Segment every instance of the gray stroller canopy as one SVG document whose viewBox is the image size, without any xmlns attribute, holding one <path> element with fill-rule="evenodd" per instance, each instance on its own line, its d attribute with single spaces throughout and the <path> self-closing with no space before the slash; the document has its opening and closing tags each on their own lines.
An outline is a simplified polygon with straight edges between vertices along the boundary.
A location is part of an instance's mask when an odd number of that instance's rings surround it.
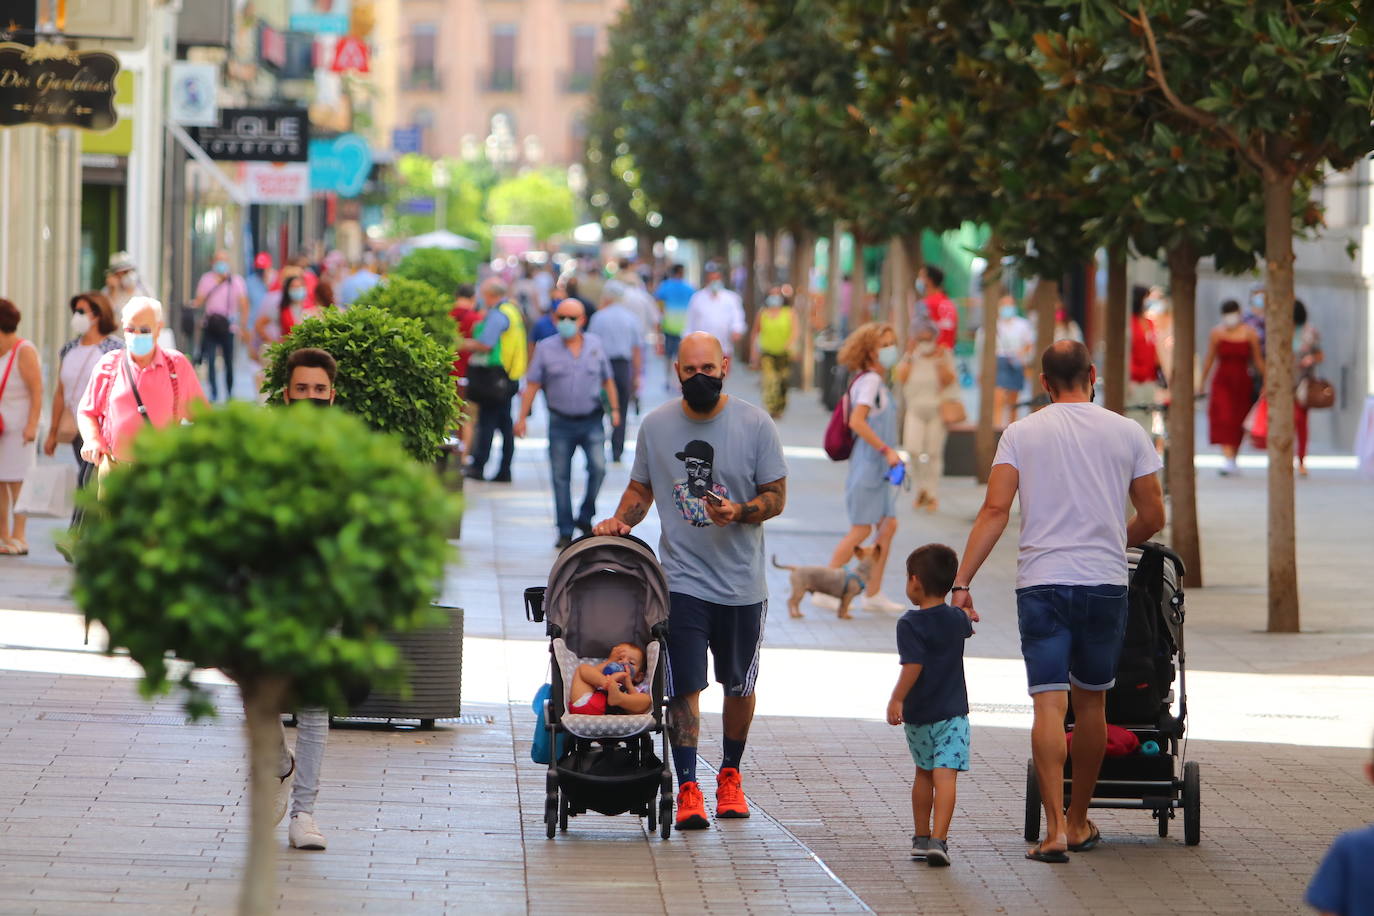
<svg viewBox="0 0 1374 916">
<path fill-rule="evenodd" d="M 653 627 L 668 620 L 668 591 L 665 577 L 651 548 L 636 539 L 610 536 L 597 536 L 579 540 L 560 554 L 550 571 L 544 606 L 547 622 L 559 628 L 569 649 L 579 657 L 604 658 L 615 644 L 628 641 L 644 647 L 651 641 Z"/>
</svg>

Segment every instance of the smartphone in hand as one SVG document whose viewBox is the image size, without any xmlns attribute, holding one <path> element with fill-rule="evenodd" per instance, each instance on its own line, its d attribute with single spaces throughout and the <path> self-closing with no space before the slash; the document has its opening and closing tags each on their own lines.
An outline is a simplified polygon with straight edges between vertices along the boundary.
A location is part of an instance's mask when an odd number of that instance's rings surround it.
<svg viewBox="0 0 1374 916">
<path fill-rule="evenodd" d="M 726 500 L 718 494 L 711 490 L 706 490 L 704 493 L 704 497 L 718 506 L 722 506 L 725 504 Z"/>
</svg>

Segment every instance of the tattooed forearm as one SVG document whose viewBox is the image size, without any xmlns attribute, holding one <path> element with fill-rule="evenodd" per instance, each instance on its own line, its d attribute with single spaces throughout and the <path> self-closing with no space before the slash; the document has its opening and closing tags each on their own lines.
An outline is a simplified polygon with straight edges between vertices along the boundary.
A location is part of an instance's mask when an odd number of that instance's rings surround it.
<svg viewBox="0 0 1374 916">
<path fill-rule="evenodd" d="M 759 494 L 752 500 L 741 505 L 739 519 L 741 523 L 757 524 L 781 514 L 785 506 L 786 498 L 786 480 L 782 479 L 759 486 Z"/>
<path fill-rule="evenodd" d="M 653 502 L 653 493 L 650 488 L 633 480 L 623 495 L 615 516 L 628 526 L 633 527 L 644 520 Z"/>
</svg>

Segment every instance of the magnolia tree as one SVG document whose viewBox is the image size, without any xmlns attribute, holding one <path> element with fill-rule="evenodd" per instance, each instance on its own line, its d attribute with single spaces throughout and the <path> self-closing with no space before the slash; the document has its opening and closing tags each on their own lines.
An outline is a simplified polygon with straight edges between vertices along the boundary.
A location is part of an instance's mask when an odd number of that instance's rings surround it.
<svg viewBox="0 0 1374 916">
<path fill-rule="evenodd" d="M 443 624 L 430 605 L 443 574 L 447 496 L 432 471 L 414 461 L 392 438 L 375 434 L 346 412 L 299 407 L 270 409 L 239 403 L 197 416 L 195 425 L 147 431 L 139 436 L 133 463 L 122 464 L 105 479 L 100 500 L 88 499 L 82 536 L 75 546 L 75 598 L 89 618 L 105 625 L 111 651 L 122 646 L 143 669 L 142 691 L 148 696 L 172 687 L 172 657 L 185 663 L 179 679 L 193 717 L 213 711 L 207 695 L 192 679 L 194 669 L 219 669 L 238 685 L 244 708 L 250 751 L 251 839 L 238 912 L 254 916 L 276 911 L 273 791 L 279 780 L 280 713 L 299 704 L 344 708 L 344 691 L 362 679 L 383 690 L 402 690 L 405 685 L 399 652 L 381 634 Z"/>
<path fill-rule="evenodd" d="M 1368 0 L 1271 0 L 1202 4 L 1186 0 L 1157 0 L 1120 4 L 1112 0 L 1059 0 L 1059 5 L 1076 9 L 1106 58 L 1137 77 L 1137 87 L 1149 90 L 1175 115 L 1178 128 L 1230 149 L 1239 165 L 1258 177 L 1263 214 L 1266 273 L 1266 340 L 1264 393 L 1268 403 L 1268 630 L 1295 633 L 1300 627 L 1293 489 L 1294 382 L 1293 362 L 1294 210 L 1302 185 L 1328 169 L 1348 169 L 1374 149 L 1374 79 L 1374 36 L 1369 25 L 1374 4 Z"/>
</svg>

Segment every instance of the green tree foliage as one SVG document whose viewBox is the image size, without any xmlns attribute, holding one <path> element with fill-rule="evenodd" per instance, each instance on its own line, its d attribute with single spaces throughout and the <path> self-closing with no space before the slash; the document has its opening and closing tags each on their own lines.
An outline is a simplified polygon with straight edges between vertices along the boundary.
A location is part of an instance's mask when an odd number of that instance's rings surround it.
<svg viewBox="0 0 1374 916">
<path fill-rule="evenodd" d="M 476 256 L 473 252 L 428 248 L 412 250 L 388 275 L 426 283 L 448 300 L 452 299 L 457 286 L 463 283 L 474 283 L 476 279 Z"/>
<path fill-rule="evenodd" d="M 399 317 L 417 319 L 427 334 L 450 350 L 457 338 L 457 326 L 450 314 L 452 307 L 452 294 L 446 295 L 429 283 L 393 275 L 368 290 L 358 298 L 355 306 L 370 306 L 382 309 Z"/>
<path fill-rule="evenodd" d="M 372 429 L 398 436 L 405 448 L 416 460 L 428 463 L 438 459 L 445 436 L 457 420 L 460 404 L 452 377 L 453 347 L 439 344 L 416 319 L 398 317 L 378 307 L 356 306 L 342 312 L 332 311 L 297 325 L 289 336 L 266 351 L 263 391 L 278 404 L 286 381 L 286 361 L 293 350 L 312 346 L 328 351 L 337 359 L 336 403 L 362 419 Z"/>
<path fill-rule="evenodd" d="M 385 204 L 384 210 L 393 236 L 407 238 L 433 231 L 440 223 L 448 230 L 475 240 L 485 248 L 490 247 L 490 232 L 484 216 L 487 196 L 498 179 L 496 172 L 486 163 L 467 163 L 449 159 L 436 160 L 416 154 L 408 154 L 397 160 L 395 168 L 397 182 Z M 435 200 L 435 206 L 443 208 L 442 221 L 433 214 L 416 214 L 405 212 L 406 201 L 426 198 Z M 435 183 L 436 172 L 448 183 L 441 189 Z"/>
<path fill-rule="evenodd" d="M 396 444 L 343 413 L 302 407 L 271 409 L 237 403 L 197 415 L 195 424 L 141 432 L 132 463 L 121 465 L 104 481 L 101 499 L 87 498 L 83 535 L 75 545 L 74 596 L 89 618 L 105 625 L 111 650 L 122 646 L 143 669 L 142 690 L 151 695 L 171 686 L 171 656 L 188 665 L 181 677 L 194 715 L 212 708 L 190 678 L 194 668 L 218 668 L 238 684 L 249 726 L 251 761 L 251 840 L 239 912 L 258 914 L 275 910 L 272 796 L 278 775 L 279 713 L 291 703 L 341 706 L 344 690 L 361 679 L 389 689 L 404 688 L 399 653 L 381 634 L 437 624 L 429 604 L 440 582 L 447 550 L 444 532 L 449 500 L 432 471 L 413 462 Z"/>
<path fill-rule="evenodd" d="M 530 170 L 497 183 L 492 189 L 486 204 L 486 217 L 492 225 L 527 225 L 533 227 L 536 238 L 542 241 L 570 232 L 577 222 L 574 197 L 561 173 L 538 170 Z"/>
</svg>

